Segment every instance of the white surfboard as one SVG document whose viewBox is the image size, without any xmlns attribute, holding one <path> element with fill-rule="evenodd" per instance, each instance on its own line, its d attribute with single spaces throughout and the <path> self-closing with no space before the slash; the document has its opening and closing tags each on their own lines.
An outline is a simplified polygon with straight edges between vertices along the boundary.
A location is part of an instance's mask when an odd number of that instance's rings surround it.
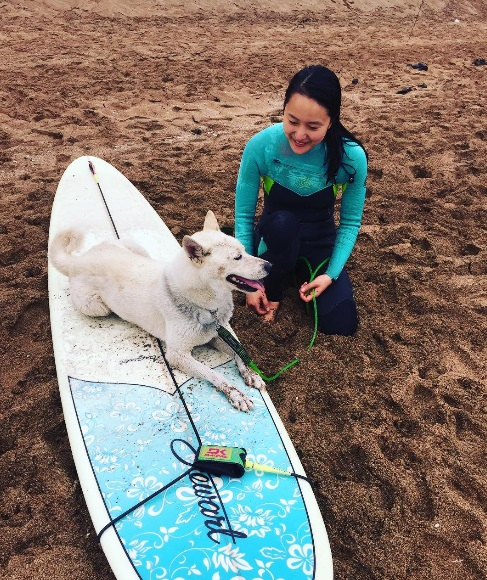
<svg viewBox="0 0 487 580">
<path fill-rule="evenodd" d="M 76 311 L 70 301 L 68 280 L 49 264 L 49 293 L 52 333 L 59 387 L 68 434 L 82 490 L 97 534 L 112 570 L 118 580 L 180 580 L 189 576 L 206 580 L 299 580 L 304 579 L 327 580 L 333 577 L 332 558 L 325 526 L 311 486 L 307 481 L 258 469 L 245 471 L 242 477 L 217 476 L 189 467 L 201 445 L 245 448 L 248 459 L 257 464 L 305 475 L 298 456 L 267 393 L 246 387 L 233 363 L 205 346 L 195 349 L 199 359 L 223 372 L 236 386 L 252 398 L 256 407 L 248 413 L 239 412 L 211 385 L 166 366 L 163 344 L 138 328 L 115 317 L 89 318 Z M 76 226 L 86 233 L 85 249 L 108 238 L 129 237 L 141 245 L 155 258 L 168 261 L 180 247 L 177 241 L 147 201 L 127 179 L 109 163 L 94 157 L 80 157 L 68 166 L 58 186 L 51 214 L 50 241 L 58 231 Z M 100 181 L 96 182 L 89 167 L 90 160 Z"/>
</svg>

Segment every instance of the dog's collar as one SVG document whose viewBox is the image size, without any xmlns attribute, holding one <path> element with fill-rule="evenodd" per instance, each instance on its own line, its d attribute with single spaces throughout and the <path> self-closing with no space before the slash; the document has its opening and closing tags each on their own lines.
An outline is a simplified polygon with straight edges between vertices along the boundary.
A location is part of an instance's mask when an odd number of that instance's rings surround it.
<svg viewBox="0 0 487 580">
<path fill-rule="evenodd" d="M 218 325 L 218 309 L 207 309 L 193 303 L 186 299 L 182 299 L 185 301 L 180 303 L 181 295 L 178 300 L 174 299 L 173 304 L 186 316 L 190 318 L 195 318 L 204 328 L 214 324 Z M 172 290 L 165 275 L 163 277 L 163 281 L 166 287 L 167 292 L 175 298 Z M 209 315 L 209 320 L 206 314 L 207 312 Z"/>
<path fill-rule="evenodd" d="M 218 326 L 218 309 L 212 310 L 202 308 L 198 307 L 201 311 L 197 313 L 197 319 L 200 324 L 204 327 L 212 326 L 216 323 Z M 211 318 L 209 322 L 206 316 L 202 315 L 202 314 L 208 312 Z"/>
</svg>

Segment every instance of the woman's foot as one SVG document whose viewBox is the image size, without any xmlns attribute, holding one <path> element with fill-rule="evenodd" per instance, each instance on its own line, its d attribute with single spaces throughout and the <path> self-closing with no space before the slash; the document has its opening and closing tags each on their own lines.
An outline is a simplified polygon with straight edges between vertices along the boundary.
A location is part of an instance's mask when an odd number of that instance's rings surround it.
<svg viewBox="0 0 487 580">
<path fill-rule="evenodd" d="M 268 301 L 268 307 L 269 309 L 267 313 L 262 316 L 264 322 L 273 324 L 276 320 L 277 313 L 279 306 L 279 302 Z"/>
</svg>

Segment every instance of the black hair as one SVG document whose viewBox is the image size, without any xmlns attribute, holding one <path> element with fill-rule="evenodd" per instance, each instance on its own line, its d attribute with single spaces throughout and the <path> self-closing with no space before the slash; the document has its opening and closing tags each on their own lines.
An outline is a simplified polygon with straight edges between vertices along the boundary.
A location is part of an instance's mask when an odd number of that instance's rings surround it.
<svg viewBox="0 0 487 580">
<path fill-rule="evenodd" d="M 346 168 L 343 161 L 344 151 L 343 140 L 354 142 L 366 150 L 360 140 L 343 126 L 340 120 L 341 98 L 341 89 L 339 80 L 336 74 L 329 69 L 321 65 L 313 65 L 304 68 L 295 74 L 291 80 L 285 93 L 284 108 L 295 93 L 311 98 L 327 110 L 331 120 L 331 125 L 324 138 L 327 148 L 327 155 L 323 163 L 328 163 L 327 176 L 328 180 L 334 183 L 339 169 L 342 165 Z"/>
</svg>

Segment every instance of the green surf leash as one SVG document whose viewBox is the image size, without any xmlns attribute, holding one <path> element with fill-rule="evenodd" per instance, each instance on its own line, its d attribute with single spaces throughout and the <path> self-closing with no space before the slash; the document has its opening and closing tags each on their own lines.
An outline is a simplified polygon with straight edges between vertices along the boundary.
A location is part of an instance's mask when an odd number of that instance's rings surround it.
<svg viewBox="0 0 487 580">
<path fill-rule="evenodd" d="M 266 382 L 271 382 L 275 380 L 287 370 L 300 362 L 300 358 L 297 357 L 283 367 L 272 376 L 265 375 L 259 368 L 245 348 L 241 344 L 229 330 L 218 324 L 217 331 L 219 336 L 242 360 L 246 364 L 251 368 Z M 318 330 L 318 311 L 314 288 L 313 290 L 314 331 L 311 340 L 307 347 L 307 351 L 311 349 L 315 342 Z M 329 257 L 319 264 L 315 270 L 313 270 L 309 261 L 304 257 L 299 257 L 305 262 L 308 267 L 310 276 L 310 283 L 315 279 L 319 271 L 329 260 Z M 307 309 L 308 311 L 308 304 L 306 304 Z"/>
<path fill-rule="evenodd" d="M 296 358 L 282 368 L 275 374 L 271 376 L 267 376 L 260 370 L 247 351 L 234 336 L 231 332 L 224 327 L 219 325 L 217 328 L 217 332 L 219 336 L 242 360 L 246 364 L 251 368 L 266 382 L 270 382 L 275 380 L 284 372 L 296 364 L 300 362 L 300 358 Z"/>
</svg>

